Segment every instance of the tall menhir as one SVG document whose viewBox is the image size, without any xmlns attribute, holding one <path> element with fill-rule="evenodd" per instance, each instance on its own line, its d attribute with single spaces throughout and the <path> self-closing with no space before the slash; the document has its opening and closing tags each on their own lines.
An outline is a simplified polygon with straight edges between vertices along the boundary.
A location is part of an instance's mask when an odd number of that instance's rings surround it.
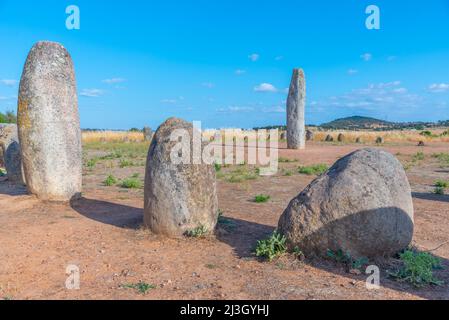
<svg viewBox="0 0 449 320">
<path fill-rule="evenodd" d="M 35 195 L 41 200 L 58 201 L 67 201 L 80 197 L 82 186 L 82 154 L 81 135 L 75 75 L 72 59 L 66 49 L 61 44 L 50 42 L 39 42 L 31 49 L 25 64 L 20 84 L 18 103 L 18 128 L 24 172 L 29 192 Z"/>
<path fill-rule="evenodd" d="M 306 86 L 304 72 L 302 69 L 294 69 L 289 91 L 287 102 L 287 144 L 289 149 L 304 149 L 306 137 L 305 132 L 305 116 Z"/>
</svg>

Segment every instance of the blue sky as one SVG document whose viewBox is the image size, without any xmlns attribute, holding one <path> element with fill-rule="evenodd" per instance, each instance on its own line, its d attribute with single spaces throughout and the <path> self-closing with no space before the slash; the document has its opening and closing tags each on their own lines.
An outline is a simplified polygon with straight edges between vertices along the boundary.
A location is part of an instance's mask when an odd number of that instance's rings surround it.
<svg viewBox="0 0 449 320">
<path fill-rule="evenodd" d="M 303 67 L 307 80 L 307 124 L 318 124 L 341 117 L 356 115 L 372 116 L 392 121 L 432 121 L 449 119 L 449 0 L 418 1 L 392 0 L 292 1 L 237 0 L 217 1 L 137 1 L 80 0 L 25 1 L 0 0 L 0 111 L 15 110 L 19 80 L 28 51 L 37 40 L 59 41 L 71 52 L 76 68 L 82 128 L 125 129 L 149 125 L 155 128 L 168 117 L 175 116 L 203 122 L 203 127 L 250 127 L 285 123 L 285 101 L 293 67 Z M 365 8 L 373 3 L 381 9 L 381 30 L 367 30 L 365 26 Z M 73 4 L 79 6 L 81 13 L 81 30 L 66 30 L 66 7 Z"/>
</svg>

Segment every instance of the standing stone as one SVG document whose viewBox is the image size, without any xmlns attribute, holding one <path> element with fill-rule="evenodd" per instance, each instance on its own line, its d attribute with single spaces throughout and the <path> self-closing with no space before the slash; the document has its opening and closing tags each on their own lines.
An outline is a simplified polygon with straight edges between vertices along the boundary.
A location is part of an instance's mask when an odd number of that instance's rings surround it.
<svg viewBox="0 0 449 320">
<path fill-rule="evenodd" d="M 328 250 L 336 251 L 341 250 L 355 258 L 364 257 L 376 257 L 392 255 L 406 248 L 411 243 L 414 229 L 414 212 L 410 186 L 402 165 L 393 155 L 381 150 L 372 148 L 357 151 L 337 161 L 329 171 L 312 182 L 304 191 L 291 201 L 288 207 L 284 212 L 279 221 L 279 231 L 286 236 L 290 245 L 299 247 L 304 253 L 325 256 Z"/>
<path fill-rule="evenodd" d="M 194 129 L 192 124 L 180 119 L 170 118 L 160 126 L 155 135 L 150 146 L 147 159 L 144 196 L 144 224 L 155 233 L 173 237 L 179 237 L 190 231 L 201 229 L 207 233 L 212 233 L 217 223 L 218 215 L 218 209 L 216 187 L 216 175 L 214 166 L 205 164 L 199 159 L 200 164 L 193 164 L 194 147 L 193 135 L 198 136 L 201 147 L 201 133 Z M 187 134 L 181 141 L 171 141 L 171 134 L 182 129 Z M 186 163 L 175 164 L 172 160 L 172 153 L 178 156 L 187 157 Z M 178 147 L 184 142 L 184 150 Z"/>
<path fill-rule="evenodd" d="M 377 137 L 376 142 L 376 144 L 384 144 L 384 138 L 382 137 Z"/>
<path fill-rule="evenodd" d="M 340 133 L 337 138 L 338 142 L 344 142 L 345 138 L 345 136 L 341 133 Z"/>
<path fill-rule="evenodd" d="M 289 91 L 287 102 L 287 144 L 289 149 L 305 149 L 305 109 L 306 89 L 306 85 L 304 73 L 303 69 L 294 69 Z"/>
<path fill-rule="evenodd" d="M 38 42 L 31 50 L 25 64 L 20 84 L 18 103 L 18 120 L 19 134 L 23 164 L 28 190 L 42 200 L 59 201 L 68 201 L 80 197 L 82 186 L 82 154 L 81 135 L 75 75 L 72 60 L 69 54 L 63 46 L 57 43 L 47 42 Z"/>
<path fill-rule="evenodd" d="M 286 140 L 287 136 L 287 134 L 284 130 L 282 133 L 281 131 L 280 140 L 284 141 L 282 140 Z"/>
<path fill-rule="evenodd" d="M 151 128 L 149 127 L 144 127 L 143 134 L 144 132 L 144 141 L 151 142 L 152 139 L 154 134 Z"/>
<path fill-rule="evenodd" d="M 13 124 L 5 124 L 7 125 L 0 124 L 0 148 L 2 152 L 3 157 L 8 179 L 10 183 L 17 184 L 24 184 L 24 181 L 22 173 L 22 163 L 20 151 L 20 147 L 18 138 L 17 125 Z"/>
<path fill-rule="evenodd" d="M 328 134 L 325 139 L 326 142 L 333 142 L 334 140 L 332 136 L 333 135 Z"/>
<path fill-rule="evenodd" d="M 306 141 L 313 141 L 314 139 L 314 132 L 310 130 L 307 130 L 306 133 Z"/>
</svg>

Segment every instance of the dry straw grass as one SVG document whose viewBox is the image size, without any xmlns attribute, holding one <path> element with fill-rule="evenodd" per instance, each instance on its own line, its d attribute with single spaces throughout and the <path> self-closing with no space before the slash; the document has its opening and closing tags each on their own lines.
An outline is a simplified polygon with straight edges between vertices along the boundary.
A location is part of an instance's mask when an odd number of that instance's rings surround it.
<svg viewBox="0 0 449 320">
<path fill-rule="evenodd" d="M 375 143 L 378 137 L 382 137 L 385 142 L 397 143 L 406 142 L 410 142 L 417 143 L 421 141 L 426 142 L 449 142 L 449 135 L 443 136 L 439 136 L 447 130 L 444 129 L 440 129 L 436 130 L 431 130 L 432 133 L 438 137 L 430 137 L 422 135 L 420 131 L 407 130 L 401 131 L 400 130 L 379 132 L 373 131 L 346 131 L 342 130 L 338 131 L 316 131 L 314 137 L 314 141 L 324 141 L 327 135 L 331 135 L 336 142 L 339 134 L 343 134 L 344 138 L 344 142 L 352 143 L 356 142 L 357 138 L 360 138 L 362 143 Z"/>
<path fill-rule="evenodd" d="M 105 142 L 144 142 L 144 136 L 142 132 L 115 131 L 82 131 L 82 140 L 84 143 Z"/>
<path fill-rule="evenodd" d="M 378 137 L 382 137 L 385 142 L 397 143 L 406 142 L 411 142 L 416 143 L 421 141 L 426 142 L 449 142 L 449 135 L 441 135 L 448 129 L 437 129 L 433 130 L 430 130 L 434 136 L 430 137 L 421 135 L 421 131 L 408 130 L 400 131 L 401 130 L 380 132 L 374 131 L 346 131 L 342 130 L 326 131 L 314 131 L 314 141 L 324 141 L 327 135 L 331 135 L 336 142 L 339 134 L 343 134 L 344 138 L 343 142 L 350 143 L 355 143 L 358 137 L 360 138 L 362 143 L 375 143 Z M 87 143 L 104 142 L 144 142 L 144 136 L 142 132 L 112 131 L 83 131 L 82 136 L 83 142 Z M 205 131 L 204 135 L 207 140 L 214 135 L 212 131 Z M 245 135 L 244 131 L 241 135 Z"/>
</svg>

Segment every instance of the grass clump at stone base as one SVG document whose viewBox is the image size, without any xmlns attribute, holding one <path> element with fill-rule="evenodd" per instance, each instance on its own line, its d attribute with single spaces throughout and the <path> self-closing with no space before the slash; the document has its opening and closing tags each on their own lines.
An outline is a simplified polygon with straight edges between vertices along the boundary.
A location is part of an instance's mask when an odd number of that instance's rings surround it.
<svg viewBox="0 0 449 320">
<path fill-rule="evenodd" d="M 311 175 L 321 175 L 325 173 L 329 168 L 326 164 L 315 164 L 317 165 L 307 166 L 303 166 L 298 169 L 298 171 L 300 174 Z"/>
<path fill-rule="evenodd" d="M 287 252 L 287 241 L 286 237 L 282 235 L 275 231 L 270 237 L 264 240 L 259 240 L 256 245 L 255 252 L 256 256 L 267 259 L 271 262 L 274 259 L 282 255 Z"/>
<path fill-rule="evenodd" d="M 389 275 L 398 281 L 407 282 L 416 287 L 421 287 L 429 285 L 442 285 L 445 284 L 434 276 L 433 271 L 438 269 L 442 269 L 441 260 L 438 258 L 427 252 L 420 252 L 413 250 L 405 250 L 400 256 L 402 267 L 395 272 L 390 272 Z"/>
<path fill-rule="evenodd" d="M 366 265 L 367 265 L 369 261 L 367 258 L 363 257 L 357 259 L 353 258 L 349 252 L 344 253 L 344 251 L 340 249 L 336 251 L 330 250 L 327 251 L 327 257 L 336 262 L 339 263 L 346 265 L 349 269 L 353 269 L 360 270 Z"/>
<path fill-rule="evenodd" d="M 185 232 L 185 236 L 192 238 L 201 238 L 205 236 L 208 232 L 208 228 L 203 225 L 201 225 L 195 228 L 196 229 L 189 230 Z"/>
</svg>

